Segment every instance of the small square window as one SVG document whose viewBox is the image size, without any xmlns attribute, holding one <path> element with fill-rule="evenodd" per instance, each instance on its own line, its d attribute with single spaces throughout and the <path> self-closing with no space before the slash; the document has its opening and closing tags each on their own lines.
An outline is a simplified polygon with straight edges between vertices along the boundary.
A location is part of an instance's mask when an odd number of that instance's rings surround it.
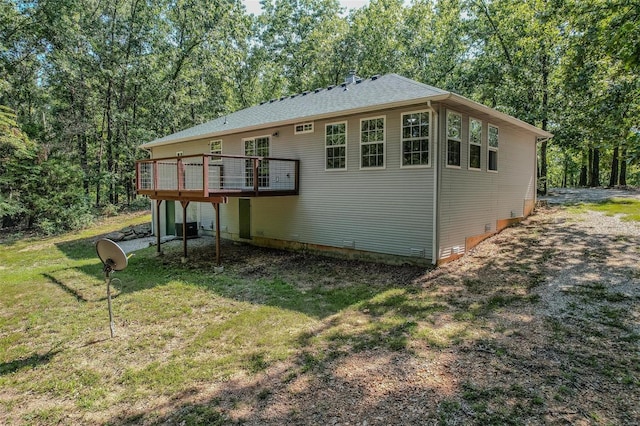
<svg viewBox="0 0 640 426">
<path fill-rule="evenodd" d="M 314 131 L 314 123 L 312 122 L 309 122 L 305 123 L 300 123 L 295 125 L 294 128 L 294 134 L 298 134 L 313 133 Z"/>
</svg>

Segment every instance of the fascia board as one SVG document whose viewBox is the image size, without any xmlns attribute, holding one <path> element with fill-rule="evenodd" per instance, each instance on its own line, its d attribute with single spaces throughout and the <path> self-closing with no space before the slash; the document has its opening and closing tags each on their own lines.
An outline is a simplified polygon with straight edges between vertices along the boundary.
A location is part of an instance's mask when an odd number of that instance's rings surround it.
<svg viewBox="0 0 640 426">
<path fill-rule="evenodd" d="M 448 98 L 456 102 L 480 111 L 504 121 L 534 133 L 539 136 L 548 138 L 552 138 L 553 134 L 509 115 L 493 109 L 454 93 L 450 93 Z"/>
</svg>

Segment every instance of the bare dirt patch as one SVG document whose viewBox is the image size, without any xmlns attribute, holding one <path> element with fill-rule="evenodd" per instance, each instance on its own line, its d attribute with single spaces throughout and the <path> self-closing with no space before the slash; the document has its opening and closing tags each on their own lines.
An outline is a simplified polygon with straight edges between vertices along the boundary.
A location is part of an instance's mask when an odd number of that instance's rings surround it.
<svg viewBox="0 0 640 426">
<path fill-rule="evenodd" d="M 245 279 L 255 280 L 276 278 L 294 284 L 300 289 L 321 286 L 326 288 L 343 287 L 354 284 L 365 283 L 375 286 L 383 286 L 397 283 L 406 285 L 424 274 L 425 268 L 416 266 L 399 266 L 328 257 L 309 253 L 288 251 L 257 247 L 246 244 L 223 240 L 221 245 L 222 261 L 225 273 Z M 186 265 L 181 265 L 181 260 L 175 253 L 182 253 L 182 241 L 175 240 L 163 245 L 163 250 L 169 253 L 161 260 L 166 265 L 197 270 L 213 271 L 215 251 L 212 238 L 188 239 L 188 261 Z"/>
</svg>

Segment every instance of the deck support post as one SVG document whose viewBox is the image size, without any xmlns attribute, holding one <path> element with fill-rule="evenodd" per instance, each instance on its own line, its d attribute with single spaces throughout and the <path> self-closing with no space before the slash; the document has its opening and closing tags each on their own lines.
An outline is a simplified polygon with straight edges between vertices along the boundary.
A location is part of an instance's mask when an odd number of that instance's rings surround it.
<svg viewBox="0 0 640 426">
<path fill-rule="evenodd" d="M 183 246 L 183 260 L 182 258 L 183 263 L 186 262 L 187 258 L 187 208 L 190 203 L 189 201 L 181 201 L 181 203 L 183 210 L 182 226 Z"/>
<path fill-rule="evenodd" d="M 219 207 L 220 207 L 219 203 L 212 203 L 215 211 L 215 234 L 216 242 L 215 240 L 216 258 L 216 266 L 220 268 L 221 260 L 221 255 L 220 232 L 220 214 Z"/>
<path fill-rule="evenodd" d="M 255 197 L 259 195 L 259 181 L 258 177 L 259 167 L 259 159 L 255 158 L 254 160 L 253 158 L 253 185 Z"/>
<path fill-rule="evenodd" d="M 161 231 L 160 208 L 163 200 L 158 199 L 160 200 L 156 200 L 156 213 L 155 211 L 156 219 L 155 233 L 156 235 L 156 255 L 159 255 L 158 256 L 162 254 L 161 245 Z"/>
</svg>

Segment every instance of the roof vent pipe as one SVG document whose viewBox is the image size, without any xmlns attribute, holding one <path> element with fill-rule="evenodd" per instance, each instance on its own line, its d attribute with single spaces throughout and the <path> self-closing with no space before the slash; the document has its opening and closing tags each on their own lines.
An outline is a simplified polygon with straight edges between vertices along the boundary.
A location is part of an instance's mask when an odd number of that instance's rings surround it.
<svg viewBox="0 0 640 426">
<path fill-rule="evenodd" d="M 356 82 L 359 78 L 356 74 L 356 71 L 354 70 L 350 70 L 349 73 L 346 78 L 345 81 L 346 84 L 352 84 Z"/>
</svg>

